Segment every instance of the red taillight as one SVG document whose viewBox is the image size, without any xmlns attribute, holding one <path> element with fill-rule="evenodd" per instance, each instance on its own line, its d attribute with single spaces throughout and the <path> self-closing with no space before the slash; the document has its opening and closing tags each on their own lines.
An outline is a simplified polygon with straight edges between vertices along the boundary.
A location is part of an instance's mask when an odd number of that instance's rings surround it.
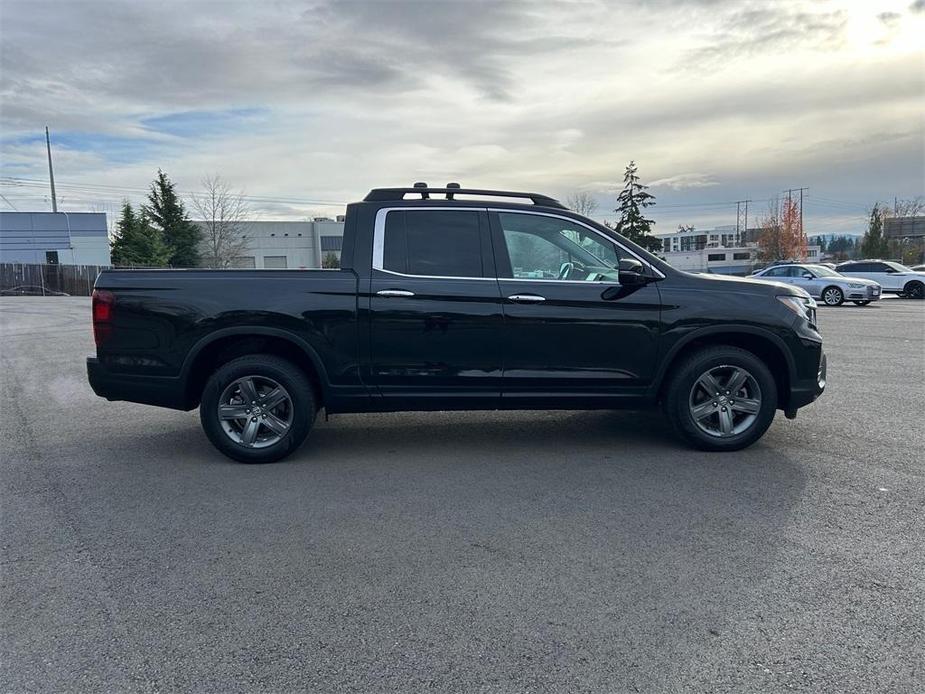
<svg viewBox="0 0 925 694">
<path fill-rule="evenodd" d="M 95 342 L 97 347 L 111 335 L 111 323 L 114 312 L 114 296 L 111 291 L 103 290 L 94 290 L 92 296 L 92 316 Z"/>
</svg>

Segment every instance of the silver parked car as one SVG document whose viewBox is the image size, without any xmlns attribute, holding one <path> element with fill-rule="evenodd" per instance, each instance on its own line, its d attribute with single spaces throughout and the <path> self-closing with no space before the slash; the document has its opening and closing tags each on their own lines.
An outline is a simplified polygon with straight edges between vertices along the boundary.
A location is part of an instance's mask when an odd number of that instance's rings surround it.
<svg viewBox="0 0 925 694">
<path fill-rule="evenodd" d="M 792 284 L 804 289 L 813 297 L 830 306 L 838 306 L 848 299 L 861 307 L 879 299 L 883 288 L 876 282 L 871 280 L 845 276 L 822 265 L 810 264 L 778 265 L 761 270 L 751 275 L 757 279 L 765 279 Z"/>
</svg>

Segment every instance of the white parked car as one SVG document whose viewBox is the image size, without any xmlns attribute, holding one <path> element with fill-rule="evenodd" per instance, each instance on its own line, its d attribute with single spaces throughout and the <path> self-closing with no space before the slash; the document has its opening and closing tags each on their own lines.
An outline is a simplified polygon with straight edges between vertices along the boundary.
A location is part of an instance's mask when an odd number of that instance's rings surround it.
<svg viewBox="0 0 925 694">
<path fill-rule="evenodd" d="M 876 260 L 861 260 L 842 263 L 837 268 L 838 272 L 853 278 L 862 278 L 875 281 L 880 284 L 884 293 L 893 293 L 910 298 L 921 299 L 925 298 L 925 272 L 918 272 L 896 262 Z"/>
<path fill-rule="evenodd" d="M 819 299 L 827 305 L 838 306 L 848 299 L 861 307 L 881 298 L 881 287 L 876 281 L 844 276 L 835 271 L 821 265 L 809 264 L 784 264 L 763 269 L 752 275 L 755 279 L 766 279 L 795 285 L 805 290 L 813 297 Z"/>
</svg>

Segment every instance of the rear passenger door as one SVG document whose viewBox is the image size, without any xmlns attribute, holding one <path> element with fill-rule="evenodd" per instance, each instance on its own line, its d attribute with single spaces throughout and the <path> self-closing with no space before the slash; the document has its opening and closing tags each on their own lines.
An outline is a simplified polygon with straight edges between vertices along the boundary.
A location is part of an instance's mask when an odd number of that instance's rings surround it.
<svg viewBox="0 0 925 694">
<path fill-rule="evenodd" d="M 495 274 L 486 210 L 473 208 L 404 208 L 381 209 L 376 217 L 370 290 L 370 379 L 382 396 L 392 399 L 394 407 L 404 406 L 394 400 L 409 397 L 406 407 L 427 407 L 428 397 L 434 408 L 497 406 L 500 395 L 501 369 L 500 339 L 502 323 L 500 294 Z"/>
</svg>

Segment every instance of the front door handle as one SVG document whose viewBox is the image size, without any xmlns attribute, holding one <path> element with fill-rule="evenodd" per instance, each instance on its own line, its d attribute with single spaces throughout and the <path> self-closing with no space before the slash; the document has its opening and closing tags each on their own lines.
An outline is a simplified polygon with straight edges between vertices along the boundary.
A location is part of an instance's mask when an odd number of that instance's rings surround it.
<svg viewBox="0 0 925 694">
<path fill-rule="evenodd" d="M 514 294 L 506 298 L 511 301 L 521 303 L 536 303 L 546 301 L 545 297 L 533 294 Z"/>
<path fill-rule="evenodd" d="M 389 297 L 412 297 L 416 295 L 413 292 L 404 290 L 394 289 L 389 289 L 385 290 L 380 290 L 376 292 L 376 296 Z"/>
</svg>

